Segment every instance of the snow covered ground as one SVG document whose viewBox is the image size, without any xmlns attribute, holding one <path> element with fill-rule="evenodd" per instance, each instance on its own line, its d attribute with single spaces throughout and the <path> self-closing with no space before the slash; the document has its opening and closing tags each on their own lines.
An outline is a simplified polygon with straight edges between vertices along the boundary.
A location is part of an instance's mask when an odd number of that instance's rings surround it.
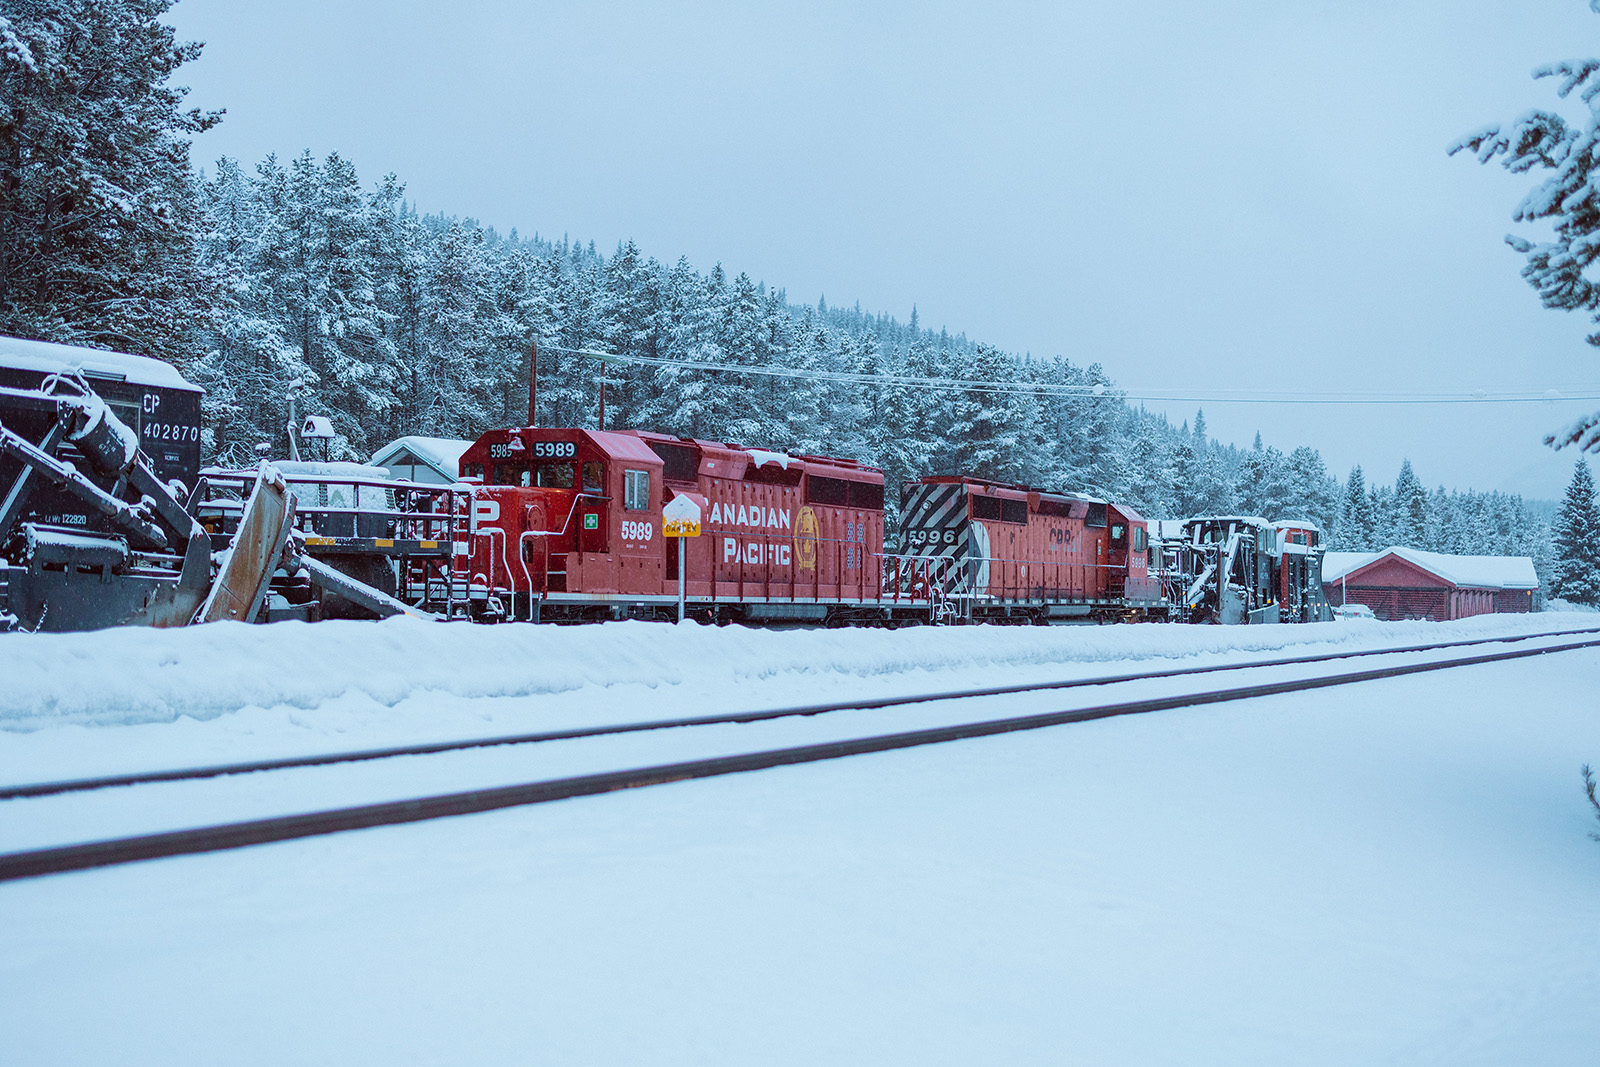
<svg viewBox="0 0 1600 1067">
<path fill-rule="evenodd" d="M 1451 624 L 1356 621 L 1303 626 L 1219 627 L 1146 626 L 921 628 L 908 630 L 768 630 L 627 622 L 585 627 L 440 625 L 410 619 L 261 626 L 227 623 L 169 631 L 132 628 L 88 634 L 7 635 L 0 645 L 0 782 L 26 781 L 734 710 L 1112 673 L 1155 659 L 1200 664 L 1331 650 L 1382 647 L 1600 625 L 1592 614 L 1485 615 Z"/>
<path fill-rule="evenodd" d="M 1577 767 L 1600 760 L 1600 652 L 1582 651 L 1295 695 L 1103 722 L 0 886 L 0 1062 L 11 1063 L 900 1063 L 1581 1063 L 1600 1040 L 1600 855 Z M 1235 629 L 1159 627 L 779 632 L 624 624 L 576 629 L 336 623 L 0 638 L 0 782 L 874 694 L 1106 673 L 1169 655 L 1195 664 L 1312 651 L 1595 625 L 1595 616 L 1543 614 L 1433 623 Z"/>
</svg>

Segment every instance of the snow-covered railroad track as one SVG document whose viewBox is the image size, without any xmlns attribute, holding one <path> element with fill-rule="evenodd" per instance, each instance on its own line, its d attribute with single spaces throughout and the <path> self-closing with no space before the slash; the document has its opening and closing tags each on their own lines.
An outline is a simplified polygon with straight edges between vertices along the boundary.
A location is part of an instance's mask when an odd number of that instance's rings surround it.
<svg viewBox="0 0 1600 1067">
<path fill-rule="evenodd" d="M 1357 658 L 1450 650 L 1461 647 L 1511 643 L 1600 633 L 1600 627 L 1383 648 L 1327 652 L 1299 656 L 1125 673 L 1057 681 L 939 692 L 606 725 L 239 762 L 0 786 L 0 801 L 161 782 L 172 782 L 304 767 L 311 767 L 487 748 L 521 745 L 699 726 L 752 723 L 785 718 L 807 717 L 842 711 L 880 709 L 939 701 L 1102 686 L 1154 679 L 1172 678 L 1257 668 L 1291 666 Z"/>
<path fill-rule="evenodd" d="M 97 781 L 93 787 L 74 782 L 8 789 L 11 800 L 0 808 L 0 842 L 21 830 L 35 847 L 0 854 L 0 881 L 170 856 L 213 851 L 351 830 L 412 822 L 615 791 L 1120 716 L 1281 694 L 1600 646 L 1600 637 L 1571 638 L 1600 631 L 1586 630 L 1309 656 L 1046 683 L 679 720 L 280 761 L 258 766 L 238 765 Z M 98 840 L 45 845 L 75 835 L 50 829 L 85 813 L 50 809 L 76 799 L 69 795 L 112 784 L 191 789 L 204 783 L 184 780 L 239 776 L 245 769 L 282 771 L 259 777 L 274 780 L 334 764 L 524 745 L 537 741 L 597 742 L 647 730 L 764 726 L 763 733 L 773 733 L 781 719 L 813 718 L 844 709 L 904 709 L 912 705 L 944 705 L 943 717 L 957 720 L 928 725 L 870 736 L 834 737 L 806 744 L 703 755 L 691 759 L 351 805 Z M 1390 656 L 1400 660 L 1361 670 L 1288 677 L 1212 690 L 1168 693 L 1086 707 L 974 719 L 972 705 L 1086 686 L 1128 686 L 1226 670 L 1270 675 L 1276 670 L 1359 656 Z M 244 797 L 245 806 L 303 807 L 303 782 L 288 782 L 288 792 Z M 1542 642 L 1519 648 L 1431 658 L 1418 657 L 1463 646 L 1513 642 Z M 194 795 L 172 797 L 153 821 L 173 818 L 173 798 L 184 822 Z M 30 828 L 27 816 L 6 820 L 6 813 L 41 806 L 46 816 Z M 120 814 L 126 806 L 113 803 L 100 805 L 100 816 Z M 732 747 L 744 750 L 752 738 L 743 732 Z M 733 738 L 724 731 L 710 746 L 714 750 Z M 393 792 L 397 784 L 392 777 L 378 789 Z M 833 720 L 847 734 L 853 720 Z M 660 745 L 648 755 L 665 755 L 671 746 Z M 614 764 L 620 754 L 611 751 L 604 758 Z"/>
</svg>

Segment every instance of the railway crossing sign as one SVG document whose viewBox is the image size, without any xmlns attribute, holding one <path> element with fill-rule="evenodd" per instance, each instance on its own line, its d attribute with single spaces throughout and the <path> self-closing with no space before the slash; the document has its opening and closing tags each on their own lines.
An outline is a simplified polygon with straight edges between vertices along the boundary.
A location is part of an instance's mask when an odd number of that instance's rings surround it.
<svg viewBox="0 0 1600 1067">
<path fill-rule="evenodd" d="M 664 506 L 662 514 L 663 524 L 662 531 L 664 536 L 679 538 L 701 536 L 701 508 L 690 496 L 681 493 Z"/>
<path fill-rule="evenodd" d="M 683 622 L 685 617 L 686 583 L 686 538 L 700 536 L 702 511 L 698 503 L 688 495 L 680 493 L 664 506 L 662 514 L 663 523 L 662 530 L 664 537 L 677 538 L 678 548 L 678 622 Z"/>
</svg>

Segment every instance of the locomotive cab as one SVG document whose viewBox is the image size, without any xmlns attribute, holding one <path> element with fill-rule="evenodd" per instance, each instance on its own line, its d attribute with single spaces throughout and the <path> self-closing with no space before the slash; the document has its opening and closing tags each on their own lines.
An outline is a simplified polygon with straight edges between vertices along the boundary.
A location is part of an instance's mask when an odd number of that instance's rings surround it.
<svg viewBox="0 0 1600 1067">
<path fill-rule="evenodd" d="M 1108 538 L 1106 564 L 1109 594 L 1142 606 L 1160 601 L 1159 581 L 1149 575 L 1149 545 L 1147 520 L 1135 511 L 1121 505 L 1107 505 Z"/>
<path fill-rule="evenodd" d="M 661 534 L 662 460 L 635 436 L 602 431 L 524 427 L 487 432 L 461 455 L 461 476 L 479 481 L 468 553 L 472 584 L 486 601 L 491 591 L 511 594 L 515 615 L 536 618 L 536 604 L 549 594 L 582 588 L 604 594 L 660 594 L 663 555 Z"/>
</svg>

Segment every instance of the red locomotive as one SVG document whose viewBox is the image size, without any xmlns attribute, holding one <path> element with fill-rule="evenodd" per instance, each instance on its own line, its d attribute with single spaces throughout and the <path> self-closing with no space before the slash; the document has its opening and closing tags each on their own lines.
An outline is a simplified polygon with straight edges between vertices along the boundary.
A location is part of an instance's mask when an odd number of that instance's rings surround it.
<svg viewBox="0 0 1600 1067">
<path fill-rule="evenodd" d="M 482 435 L 461 457 L 461 475 L 476 484 L 474 516 L 457 563 L 467 571 L 479 616 L 555 621 L 673 617 L 679 592 L 677 549 L 661 534 L 663 505 L 686 494 L 701 508 L 703 534 L 688 543 L 686 599 L 691 616 L 712 621 L 886 621 L 903 598 L 885 594 L 880 561 L 884 550 L 883 477 L 880 471 L 847 460 L 786 454 L 646 432 L 521 427 Z"/>
<path fill-rule="evenodd" d="M 927 565 L 932 596 L 945 602 L 944 614 L 976 621 L 1043 622 L 1074 619 L 1093 620 L 1164 617 L 1166 609 L 1158 580 L 1149 573 L 1148 524 L 1135 511 L 1095 498 L 957 476 L 931 476 L 906 484 L 903 511 L 903 551 Z"/>
</svg>

